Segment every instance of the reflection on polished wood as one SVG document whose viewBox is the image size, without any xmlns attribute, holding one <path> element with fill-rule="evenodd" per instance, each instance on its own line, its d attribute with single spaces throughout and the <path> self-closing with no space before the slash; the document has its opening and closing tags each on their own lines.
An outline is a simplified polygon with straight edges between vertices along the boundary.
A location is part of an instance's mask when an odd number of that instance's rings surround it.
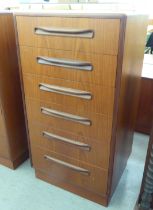
<svg viewBox="0 0 153 210">
<path fill-rule="evenodd" d="M 19 74 L 18 62 L 17 57 L 17 52 L 15 36 L 14 25 L 14 19 L 12 14 L 2 13 L 0 15 L 0 26 L 1 30 L 0 35 L 0 163 L 13 169 L 14 169 L 24 161 L 28 157 L 27 138 L 26 134 L 22 99 L 20 83 Z"/>
</svg>

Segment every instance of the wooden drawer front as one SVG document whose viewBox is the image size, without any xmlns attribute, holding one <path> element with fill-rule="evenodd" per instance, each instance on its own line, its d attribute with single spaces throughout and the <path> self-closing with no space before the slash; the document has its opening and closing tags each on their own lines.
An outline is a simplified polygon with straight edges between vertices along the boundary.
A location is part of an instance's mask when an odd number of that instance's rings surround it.
<svg viewBox="0 0 153 210">
<path fill-rule="evenodd" d="M 117 57 L 115 56 L 95 54 L 91 54 L 79 52 L 66 51 L 56 50 L 45 49 L 41 48 L 36 48 L 20 46 L 20 53 L 22 68 L 23 73 L 29 73 L 50 76 L 54 78 L 59 78 L 74 81 L 85 82 L 87 83 L 98 84 L 109 87 L 114 87 L 115 85 L 116 71 L 117 61 Z M 55 58 L 61 61 L 64 59 L 65 60 L 77 61 L 85 63 L 90 63 L 92 67 L 92 70 L 76 69 L 79 67 L 61 67 L 61 62 L 58 66 L 57 62 L 56 65 L 53 63 L 48 63 L 47 65 L 39 63 L 39 59 L 37 59 L 38 57 L 49 58 Z"/>
<path fill-rule="evenodd" d="M 118 46 L 120 23 L 120 19 L 105 19 L 77 18 L 55 17 L 35 17 L 17 16 L 17 27 L 18 31 L 19 43 L 21 45 L 29 46 L 42 47 L 54 49 L 60 49 L 65 50 L 80 51 L 89 53 L 101 53 L 113 55 L 117 55 L 118 51 Z M 92 32 L 87 33 L 83 33 L 83 37 L 79 31 L 83 31 L 85 30 L 89 30 Z M 86 38 L 86 34 L 91 35 L 91 38 L 89 37 Z M 72 33 L 71 34 L 72 30 L 76 32 L 76 34 Z M 52 30 L 52 33 L 48 32 Z M 55 31 L 59 31 L 56 33 Z"/>
<path fill-rule="evenodd" d="M 42 148 L 45 148 L 51 151 L 68 156 L 74 159 L 78 160 L 103 168 L 108 169 L 109 159 L 109 148 L 110 142 L 102 141 L 96 141 L 95 139 L 91 139 L 84 137 L 79 136 L 70 132 L 54 128 L 49 126 L 45 126 L 44 124 L 30 122 L 29 128 L 30 138 L 31 144 L 33 144 Z"/>
<path fill-rule="evenodd" d="M 57 181 L 62 181 L 73 184 L 73 185 L 77 187 L 77 186 L 87 190 L 89 190 L 96 193 L 101 195 L 106 194 L 107 188 L 107 180 L 108 172 L 105 170 L 100 169 L 84 163 L 82 163 L 76 160 L 71 159 L 67 157 L 53 152 L 49 152 L 48 150 L 37 148 L 39 147 L 32 147 L 32 153 L 33 163 L 36 170 L 40 170 L 44 172 L 45 172 L 52 177 L 56 177 Z"/>
<path fill-rule="evenodd" d="M 6 158 L 10 158 L 9 149 L 8 141 L 6 136 L 0 135 L 0 157 Z"/>
<path fill-rule="evenodd" d="M 84 137 L 88 137 L 92 139 L 95 139 L 99 141 L 110 141 L 111 136 L 112 118 L 108 118 L 108 117 L 104 115 L 96 114 L 90 112 L 82 113 L 80 112 L 78 116 L 78 114 L 75 110 L 70 107 L 63 106 L 55 104 L 47 103 L 42 101 L 29 99 L 26 98 L 27 111 L 28 115 L 28 121 L 39 122 L 43 124 L 47 127 L 50 126 L 58 129 L 62 129 L 68 131 L 70 131 L 75 134 Z M 51 116 L 50 115 L 50 110 L 54 111 L 63 112 L 65 116 L 66 114 L 68 117 L 61 117 L 61 112 L 59 116 L 56 113 Z M 44 110 L 48 107 L 49 111 L 49 112 Z M 69 114 L 74 115 L 69 117 L 69 115 Z"/>
<path fill-rule="evenodd" d="M 108 115 L 112 118 L 113 112 L 114 94 L 114 90 L 113 88 L 109 88 L 96 85 L 91 85 L 83 83 L 75 82 L 66 80 L 49 78 L 50 77 L 45 77 L 28 74 L 24 74 L 23 78 L 24 80 L 24 84 L 26 97 L 28 97 L 43 100 L 41 101 L 46 101 L 67 106 L 72 106 L 79 114 L 79 111 L 84 111 L 88 110 L 94 112 Z"/>
</svg>

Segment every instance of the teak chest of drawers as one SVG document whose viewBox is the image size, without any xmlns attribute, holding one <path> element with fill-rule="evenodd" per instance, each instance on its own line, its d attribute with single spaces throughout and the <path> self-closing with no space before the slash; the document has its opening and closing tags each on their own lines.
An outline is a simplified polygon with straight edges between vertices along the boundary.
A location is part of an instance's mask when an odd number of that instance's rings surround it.
<svg viewBox="0 0 153 210">
<path fill-rule="evenodd" d="M 13 169 L 14 169 L 28 157 L 28 151 L 26 131 L 24 114 L 22 96 L 20 83 L 18 62 L 16 41 L 14 23 L 14 19 L 12 14 L 4 13 L 0 13 L 0 26 L 1 30 L 0 35 L 0 164 L 2 164 Z"/>
<path fill-rule="evenodd" d="M 21 67 L 21 72 L 23 83 L 23 90 L 25 98 L 25 107 L 27 114 L 27 120 L 33 163 L 37 177 L 94 201 L 102 204 L 107 205 L 124 170 L 126 163 L 131 151 L 134 125 L 136 113 L 139 89 L 139 80 L 141 73 L 144 46 L 147 22 L 147 18 L 143 15 L 135 16 L 130 16 L 115 14 L 88 15 L 74 14 L 65 15 L 60 13 L 52 15 L 36 15 L 20 14 L 16 15 L 16 20 L 19 44 Z M 142 36 L 135 37 L 135 31 Z"/>
</svg>

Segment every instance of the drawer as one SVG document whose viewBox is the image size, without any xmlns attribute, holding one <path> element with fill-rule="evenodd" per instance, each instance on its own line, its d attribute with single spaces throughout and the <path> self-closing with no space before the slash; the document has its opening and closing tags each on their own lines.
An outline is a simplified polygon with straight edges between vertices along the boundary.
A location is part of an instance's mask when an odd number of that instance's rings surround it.
<svg viewBox="0 0 153 210">
<path fill-rule="evenodd" d="M 98 84 L 109 87 L 114 87 L 115 83 L 117 63 L 117 56 L 106 55 L 98 54 L 92 54 L 80 52 L 66 51 L 50 49 L 36 48 L 32 47 L 20 46 L 20 54 L 22 69 L 23 73 L 29 73 L 47 76 L 50 76 L 54 78 L 58 78 L 67 80 L 90 83 L 94 84 Z M 63 60 L 66 62 L 63 64 Z M 45 60 L 47 57 L 47 61 Z"/>
<path fill-rule="evenodd" d="M 74 159 L 79 160 L 86 163 L 103 168 L 108 169 L 109 161 L 109 156 L 110 142 L 108 141 L 96 141 L 95 139 L 91 139 L 86 137 L 79 136 L 75 134 L 71 133 L 71 131 L 66 131 L 58 129 L 56 129 L 50 126 L 46 126 L 43 124 L 35 122 L 35 123 L 31 122 L 30 124 L 29 122 L 29 131 L 31 144 L 44 148 L 57 153 L 62 154 Z"/>
<path fill-rule="evenodd" d="M 32 155 L 34 167 L 37 171 L 38 170 L 45 172 L 48 176 L 57 178 L 57 182 L 60 181 L 66 182 L 75 186 L 78 187 L 94 192 L 101 195 L 106 194 L 107 188 L 107 180 L 108 174 L 107 170 L 104 170 L 97 167 L 94 167 L 90 165 L 74 160 L 62 155 L 57 154 L 53 152 L 50 152 L 47 150 L 36 147 L 32 147 Z"/>
<path fill-rule="evenodd" d="M 120 25 L 120 19 L 111 19 L 79 18 L 57 17 L 40 17 L 20 16 L 16 16 L 19 41 L 19 45 L 40 47 L 54 49 L 68 50 L 75 51 L 79 51 L 89 53 L 100 53 L 114 55 L 118 55 L 118 45 Z"/>
<path fill-rule="evenodd" d="M 26 97 L 28 97 L 42 100 L 43 101 L 59 104 L 67 106 L 71 106 L 74 109 L 79 112 L 80 111 L 85 112 L 86 110 L 91 111 L 97 113 L 105 114 L 111 117 L 112 117 L 113 113 L 114 95 L 114 89 L 112 88 L 105 87 L 83 83 L 59 79 L 55 79 L 47 77 L 42 76 L 38 76 L 30 74 L 24 74 L 23 76 L 25 92 Z"/>
<path fill-rule="evenodd" d="M 42 101 L 26 98 L 26 105 L 28 116 L 28 122 L 39 122 L 43 124 L 47 127 L 49 126 L 53 127 L 57 129 L 61 129 L 66 131 L 70 131 L 75 134 L 83 137 L 87 137 L 100 141 L 110 141 L 111 137 L 112 123 L 112 118 L 107 117 L 106 115 L 102 115 L 89 112 L 81 112 L 77 113 L 76 110 L 72 109 L 71 107 L 48 103 Z"/>
</svg>

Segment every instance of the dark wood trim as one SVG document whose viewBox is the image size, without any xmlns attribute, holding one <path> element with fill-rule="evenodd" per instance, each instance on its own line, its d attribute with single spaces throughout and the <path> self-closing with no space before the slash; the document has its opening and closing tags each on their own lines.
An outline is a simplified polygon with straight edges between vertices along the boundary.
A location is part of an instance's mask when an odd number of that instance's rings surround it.
<svg viewBox="0 0 153 210">
<path fill-rule="evenodd" d="M 16 41 L 17 53 L 18 60 L 19 70 L 19 74 L 21 87 L 22 93 L 23 106 L 24 112 L 25 121 L 27 136 L 28 145 L 29 155 L 30 160 L 31 164 L 32 167 L 32 155 L 31 150 L 30 139 L 29 135 L 28 122 L 26 107 L 25 99 L 25 95 L 23 82 L 22 71 L 20 56 L 20 50 L 18 40 L 18 35 L 17 28 L 16 19 L 14 15 L 14 25 L 16 37 Z"/>
<path fill-rule="evenodd" d="M 120 27 L 119 44 L 118 54 L 117 63 L 117 71 L 115 85 L 116 90 L 115 91 L 114 104 L 113 119 L 112 132 L 110 152 L 110 166 L 108 182 L 108 187 L 109 191 L 106 193 L 110 196 L 109 197 L 110 200 L 113 193 L 115 190 L 116 186 L 113 186 L 113 188 L 111 188 L 113 179 L 113 173 L 114 159 L 115 149 L 116 139 L 117 125 L 117 121 L 119 105 L 118 101 L 120 92 L 121 84 L 122 67 L 123 61 L 124 48 L 125 34 L 126 23 L 127 17 L 125 16 L 121 19 L 120 20 Z M 117 183 L 116 184 L 117 186 Z"/>
<path fill-rule="evenodd" d="M 112 195 L 123 173 L 126 166 L 129 155 L 131 154 L 133 137 L 136 118 L 138 104 L 140 85 L 141 72 L 143 61 L 143 53 L 145 42 L 145 36 L 147 25 L 147 16 L 130 16 L 121 20 L 121 25 L 119 49 L 118 62 L 117 68 L 116 87 L 115 100 L 114 105 L 113 128 L 111 144 L 111 155 L 110 159 L 109 184 L 108 188 L 111 191 L 108 191 L 108 195 Z M 132 48 L 133 47 L 132 42 L 134 42 L 130 40 L 131 32 L 132 34 L 135 27 L 142 33 L 142 38 L 140 38 L 138 42 L 136 42 L 136 50 L 134 52 Z M 144 27 L 140 28 L 139 19 L 144 25 Z M 131 63 L 134 66 L 131 69 Z M 133 55 L 135 57 L 129 57 Z M 126 32 L 124 31 L 126 27 Z M 130 117 L 128 116 L 130 112 Z M 137 47 L 140 46 L 140 49 Z"/>
</svg>

